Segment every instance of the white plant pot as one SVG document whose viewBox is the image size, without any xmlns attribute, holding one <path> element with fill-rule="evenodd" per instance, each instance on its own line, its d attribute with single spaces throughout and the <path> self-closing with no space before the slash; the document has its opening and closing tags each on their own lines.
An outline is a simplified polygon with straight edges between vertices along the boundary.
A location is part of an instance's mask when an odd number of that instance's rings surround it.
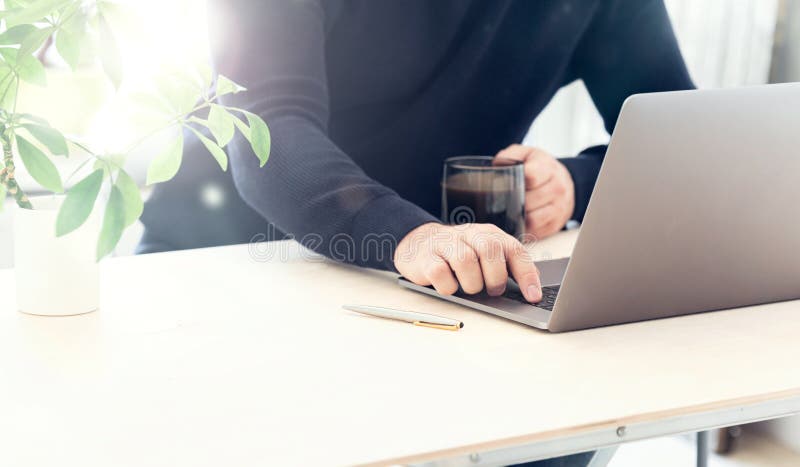
<svg viewBox="0 0 800 467">
<path fill-rule="evenodd" d="M 57 216 L 63 197 L 55 196 L 31 198 L 34 210 L 16 208 L 14 218 L 14 260 L 15 268 L 17 309 L 24 313 L 51 316 L 67 316 L 87 313 L 97 310 L 99 305 L 99 269 L 95 253 L 99 230 L 97 219 L 93 216 L 80 228 L 62 237 L 55 237 L 55 225 Z"/>
</svg>

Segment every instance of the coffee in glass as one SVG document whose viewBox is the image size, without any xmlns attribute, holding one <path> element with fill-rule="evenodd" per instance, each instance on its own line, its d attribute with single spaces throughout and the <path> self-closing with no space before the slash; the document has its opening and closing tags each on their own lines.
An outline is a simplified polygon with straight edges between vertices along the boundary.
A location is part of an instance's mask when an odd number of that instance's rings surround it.
<svg viewBox="0 0 800 467">
<path fill-rule="evenodd" d="M 461 156 L 445 159 L 442 187 L 442 221 L 451 224 L 480 223 L 489 223 L 495 225 L 521 241 L 525 233 L 525 194 L 524 165 L 521 161 L 499 160 L 489 156 Z"/>
</svg>

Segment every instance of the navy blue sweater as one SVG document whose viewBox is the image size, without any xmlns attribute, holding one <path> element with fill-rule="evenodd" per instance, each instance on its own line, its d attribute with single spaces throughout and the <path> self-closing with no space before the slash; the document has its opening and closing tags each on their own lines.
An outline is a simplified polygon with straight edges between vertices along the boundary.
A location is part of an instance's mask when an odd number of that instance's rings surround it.
<svg viewBox="0 0 800 467">
<path fill-rule="evenodd" d="M 393 245 L 413 228 L 438 219 L 441 200 L 440 178 L 445 157 L 468 154 L 493 154 L 512 143 L 520 142 L 530 125 L 561 86 L 582 79 L 611 133 L 623 102 L 630 94 L 693 88 L 661 0 L 230 0 L 217 3 L 211 14 L 217 69 L 249 89 L 229 100 L 264 117 L 273 134 L 270 162 L 261 170 L 246 141 L 238 140 L 231 152 L 234 181 L 243 199 L 260 215 L 315 250 L 338 259 L 369 267 L 390 268 Z M 605 151 L 605 146 L 590 148 L 576 156 L 562 159 L 575 181 L 576 221 L 583 218 Z M 368 240 L 381 236 L 380 249 Z"/>
</svg>

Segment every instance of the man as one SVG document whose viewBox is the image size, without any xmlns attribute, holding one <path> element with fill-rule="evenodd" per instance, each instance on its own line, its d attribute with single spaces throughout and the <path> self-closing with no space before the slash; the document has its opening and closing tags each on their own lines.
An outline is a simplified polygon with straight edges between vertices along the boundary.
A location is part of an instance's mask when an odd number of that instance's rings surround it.
<svg viewBox="0 0 800 467">
<path fill-rule="evenodd" d="M 336 258 L 335 242 L 347 237 L 359 254 L 339 258 L 362 266 L 395 269 L 419 284 L 431 284 L 442 293 L 452 293 L 460 286 L 467 292 L 502 293 L 509 268 L 531 302 L 540 299 L 538 274 L 518 243 L 485 225 L 457 229 L 438 224 L 442 159 L 460 154 L 489 154 L 525 161 L 527 229 L 540 239 L 561 229 L 569 219 L 582 220 L 606 147 L 592 147 L 573 158 L 556 159 L 544 150 L 511 144 L 522 139 L 531 122 L 561 86 L 582 78 L 611 132 L 623 102 L 630 94 L 692 88 L 691 83 L 661 0 L 557 0 L 515 1 L 446 0 L 442 1 L 337 0 L 249 1 L 220 2 L 211 11 L 218 70 L 245 84 L 250 90 L 231 100 L 263 116 L 273 135 L 272 158 L 261 170 L 240 140 L 231 153 L 235 184 L 247 204 L 226 208 L 227 222 L 203 222 L 186 207 L 178 210 L 188 222 L 201 222 L 194 233 L 212 231 L 191 247 L 247 239 L 240 235 L 216 235 L 247 225 L 249 231 L 259 215 L 296 238 L 314 238 L 308 246 Z M 195 192 L 181 189 L 178 182 L 156 192 L 143 217 L 148 229 L 144 251 L 188 246 L 174 238 L 192 236 L 170 232 L 159 219 L 159 205 L 169 205 L 167 192 L 192 198 Z M 362 248 L 373 236 L 393 239 L 377 251 Z"/>
<path fill-rule="evenodd" d="M 194 173 L 156 190 L 143 216 L 147 229 L 143 251 L 214 244 L 214 235 L 191 242 L 192 232 L 224 229 L 215 241 L 247 241 L 256 219 L 265 219 L 321 253 L 362 266 L 396 270 L 415 282 L 433 286 L 442 293 L 486 291 L 494 296 L 503 292 L 510 271 L 528 300 L 535 302 L 542 298 L 538 273 L 521 244 L 492 226 L 449 227 L 439 223 L 441 166 L 446 156 L 484 154 L 525 161 L 527 230 L 541 239 L 562 229 L 568 220 L 583 218 L 606 148 L 594 146 L 571 158 L 557 159 L 543 149 L 515 145 L 559 88 L 578 79 L 583 80 L 611 133 L 625 98 L 636 93 L 693 88 L 661 0 L 232 0 L 216 3 L 210 12 L 217 69 L 247 87 L 249 92 L 234 95 L 228 103 L 247 108 L 264 117 L 272 132 L 272 156 L 262 170 L 241 139 L 230 152 L 235 185 L 248 207 L 236 202 L 216 213 L 191 217 L 185 204 L 176 205 L 193 230 L 176 233 L 166 228 L 170 202 L 200 183 Z M 582 465 L 587 455 L 551 461 L 561 465 Z M 351 247 L 356 254 L 340 254 L 342 240 Z M 218 187 L 231 186 L 224 177 Z"/>
</svg>

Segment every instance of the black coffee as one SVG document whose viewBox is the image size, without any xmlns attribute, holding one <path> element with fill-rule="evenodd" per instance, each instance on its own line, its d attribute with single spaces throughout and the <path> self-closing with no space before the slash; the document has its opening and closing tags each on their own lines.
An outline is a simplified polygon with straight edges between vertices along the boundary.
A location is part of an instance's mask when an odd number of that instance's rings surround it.
<svg viewBox="0 0 800 467">
<path fill-rule="evenodd" d="M 520 187 L 513 177 L 507 174 L 487 172 L 485 173 L 462 173 L 454 174 L 446 178 L 444 182 L 443 198 L 443 220 L 451 224 L 478 223 L 488 223 L 496 225 L 507 233 L 519 239 L 525 235 L 524 187 Z"/>
</svg>

